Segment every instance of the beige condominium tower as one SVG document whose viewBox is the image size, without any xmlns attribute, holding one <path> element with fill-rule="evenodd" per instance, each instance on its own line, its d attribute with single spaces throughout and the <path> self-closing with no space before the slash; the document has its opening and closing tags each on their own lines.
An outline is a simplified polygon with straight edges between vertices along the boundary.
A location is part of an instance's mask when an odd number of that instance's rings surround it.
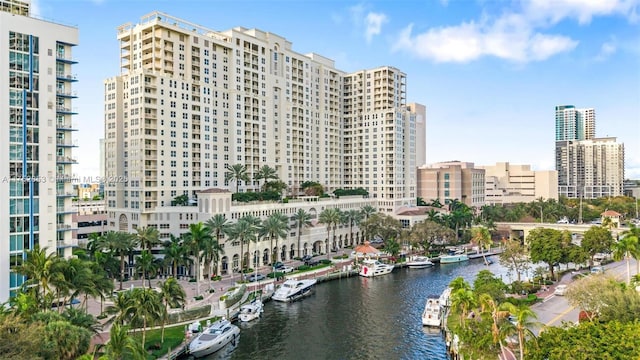
<svg viewBox="0 0 640 360">
<path fill-rule="evenodd" d="M 0 0 L 0 120 L 0 142 L 3 146 L 0 156 L 0 218 L 0 303 L 5 302 L 23 283 L 26 278 L 12 270 L 25 259 L 26 252 L 37 246 L 62 256 L 71 256 L 71 249 L 78 241 L 72 237 L 72 199 L 71 166 L 75 161 L 72 155 L 74 126 L 72 120 L 74 113 L 72 102 L 76 96 L 72 84 L 77 80 L 72 69 L 75 63 L 72 50 L 78 42 L 78 28 L 30 17 L 30 2 Z"/>
<path fill-rule="evenodd" d="M 287 195 L 297 195 L 304 181 L 317 181 L 329 192 L 339 188 L 366 188 L 371 196 L 380 200 L 380 209 L 392 211 L 396 207 L 415 200 L 415 172 L 417 156 L 424 153 L 424 106 L 406 104 L 406 75 L 396 68 L 386 66 L 348 74 L 336 68 L 333 60 L 313 53 L 300 54 L 292 50 L 292 43 L 278 35 L 260 30 L 237 27 L 226 31 L 215 31 L 160 12 L 155 12 L 141 18 L 140 23 L 123 25 L 117 29 L 120 52 L 121 75 L 105 80 L 105 188 L 110 228 L 127 231 L 150 223 L 151 215 L 170 205 L 175 196 L 186 195 L 193 201 L 199 191 L 210 188 L 221 188 L 235 191 L 236 184 L 225 182 L 226 167 L 238 164 L 246 166 L 250 179 L 265 164 L 277 170 L 278 177 L 288 186 Z M 261 185 L 257 181 L 239 182 L 239 191 L 257 191 Z"/>
</svg>

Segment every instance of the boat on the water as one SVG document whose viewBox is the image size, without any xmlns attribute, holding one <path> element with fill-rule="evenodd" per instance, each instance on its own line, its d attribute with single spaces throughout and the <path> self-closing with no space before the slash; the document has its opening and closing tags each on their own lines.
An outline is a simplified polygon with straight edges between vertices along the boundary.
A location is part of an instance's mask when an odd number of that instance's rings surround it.
<svg viewBox="0 0 640 360">
<path fill-rule="evenodd" d="M 251 321 L 260 317 L 263 311 L 263 304 L 261 300 L 255 299 L 250 303 L 240 306 L 239 320 L 243 322 L 247 322 Z"/>
<path fill-rule="evenodd" d="M 450 296 L 451 296 L 452 288 L 451 287 L 447 287 L 440 296 L 439 299 L 439 303 L 441 307 L 445 308 L 450 306 L 451 305 L 451 301 Z"/>
<path fill-rule="evenodd" d="M 311 293 L 312 290 L 317 281 L 316 279 L 305 279 L 301 280 L 289 279 L 284 282 L 274 293 L 272 299 L 275 301 L 287 302 L 294 301 Z"/>
<path fill-rule="evenodd" d="M 205 357 L 218 351 L 230 342 L 235 346 L 236 342 L 239 340 L 240 330 L 237 326 L 232 324 L 229 320 L 222 318 L 207 327 L 189 343 L 188 350 L 190 355 L 196 358 Z"/>
<path fill-rule="evenodd" d="M 440 298 L 436 296 L 428 298 L 425 305 L 425 308 L 422 314 L 422 322 L 423 326 L 436 327 L 440 327 L 442 323 L 442 318 L 443 310 L 440 303 Z"/>
<path fill-rule="evenodd" d="M 454 263 L 461 262 L 469 260 L 469 258 L 467 254 L 462 250 L 459 250 L 445 255 L 445 254 L 439 256 L 439 259 L 441 264 L 450 263 Z"/>
<path fill-rule="evenodd" d="M 415 269 L 425 268 L 428 267 L 433 266 L 433 264 L 428 257 L 419 256 L 414 258 L 406 263 L 407 267 Z"/>
<path fill-rule="evenodd" d="M 371 259 L 367 259 L 362 262 L 360 271 L 358 275 L 365 277 L 373 277 L 387 274 L 391 273 L 394 268 L 394 265 L 388 264 L 383 263 L 377 260 Z"/>
</svg>

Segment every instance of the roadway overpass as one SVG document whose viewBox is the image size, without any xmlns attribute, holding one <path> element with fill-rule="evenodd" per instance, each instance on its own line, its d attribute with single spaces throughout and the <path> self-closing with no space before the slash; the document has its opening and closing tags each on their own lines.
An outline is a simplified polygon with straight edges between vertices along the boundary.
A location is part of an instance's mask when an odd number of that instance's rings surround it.
<svg viewBox="0 0 640 360">
<path fill-rule="evenodd" d="M 497 222 L 495 224 L 498 230 L 509 230 L 512 238 L 519 238 L 526 239 L 530 231 L 537 228 L 544 228 L 553 229 L 561 231 L 567 231 L 573 234 L 582 234 L 594 226 L 598 226 L 600 225 L 588 224 L 569 224 L 547 223 L 521 223 Z M 612 236 L 616 238 L 624 231 L 629 229 L 625 227 L 620 227 L 611 229 Z"/>
</svg>

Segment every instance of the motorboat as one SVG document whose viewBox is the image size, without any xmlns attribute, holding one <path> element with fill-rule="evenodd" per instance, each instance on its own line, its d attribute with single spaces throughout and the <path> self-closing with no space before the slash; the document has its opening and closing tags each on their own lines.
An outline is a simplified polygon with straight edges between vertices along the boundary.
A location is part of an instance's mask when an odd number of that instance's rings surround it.
<svg viewBox="0 0 640 360">
<path fill-rule="evenodd" d="M 423 326 L 436 327 L 440 327 L 442 322 L 442 317 L 443 311 L 440 302 L 440 298 L 436 296 L 428 298 L 425 305 L 425 308 L 422 314 L 422 322 Z"/>
<path fill-rule="evenodd" d="M 188 350 L 190 355 L 196 358 L 204 357 L 214 353 L 221 349 L 230 342 L 234 347 L 239 339 L 240 329 L 224 317 L 207 327 L 189 343 Z"/>
<path fill-rule="evenodd" d="M 469 260 L 468 255 L 463 251 L 460 250 L 446 255 L 441 255 L 439 256 L 440 262 L 441 264 L 450 263 L 454 263 L 461 262 Z"/>
<path fill-rule="evenodd" d="M 369 277 L 373 277 L 387 274 L 391 273 L 394 268 L 394 265 L 388 264 L 383 263 L 377 260 L 367 259 L 362 262 L 361 268 L 359 274 L 360 276 Z"/>
<path fill-rule="evenodd" d="M 311 293 L 312 290 L 317 281 L 316 279 L 302 279 L 304 280 L 289 279 L 284 282 L 273 294 L 272 299 L 276 301 L 288 302 L 294 301 Z"/>
<path fill-rule="evenodd" d="M 429 258 L 421 256 L 419 256 L 414 258 L 406 263 L 407 267 L 414 269 L 417 269 L 429 267 L 433 265 Z"/>
<path fill-rule="evenodd" d="M 247 322 L 251 321 L 260 317 L 263 311 L 263 305 L 262 300 L 256 299 L 249 303 L 241 306 L 239 314 L 239 320 L 243 322 Z"/>
<path fill-rule="evenodd" d="M 450 296 L 451 296 L 452 288 L 451 287 L 447 287 L 440 296 L 439 299 L 439 303 L 441 307 L 445 308 L 450 306 L 451 305 L 451 301 Z"/>
</svg>

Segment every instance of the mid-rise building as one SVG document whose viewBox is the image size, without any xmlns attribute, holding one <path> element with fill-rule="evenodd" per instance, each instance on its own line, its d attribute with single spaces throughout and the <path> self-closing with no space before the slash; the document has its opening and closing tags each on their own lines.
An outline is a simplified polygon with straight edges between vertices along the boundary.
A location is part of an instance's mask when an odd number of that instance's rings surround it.
<svg viewBox="0 0 640 360">
<path fill-rule="evenodd" d="M 71 249 L 78 241 L 72 237 L 72 175 L 71 165 L 75 163 L 71 150 L 75 145 L 71 138 L 74 130 L 72 125 L 73 101 L 76 96 L 72 85 L 77 79 L 73 72 L 74 59 L 72 49 L 78 42 L 78 28 L 29 17 L 29 1 L 0 0 L 0 120 L 0 143 L 5 144 L 0 154 L 0 201 L 3 205 L 0 209 L 0 239 L 0 303 L 5 302 L 24 282 L 24 277 L 13 271 L 13 267 L 21 263 L 27 251 L 37 246 L 62 256 L 71 256 Z"/>
<path fill-rule="evenodd" d="M 437 199 L 443 204 L 447 204 L 452 200 L 457 199 L 468 206 L 479 208 L 485 204 L 485 170 L 474 167 L 474 164 L 469 162 L 451 161 L 422 166 L 418 168 L 418 196 L 428 203 L 429 202 Z"/>
<path fill-rule="evenodd" d="M 107 222 L 107 217 L 104 200 L 92 200 L 91 197 L 88 201 L 81 198 L 76 201 L 73 201 L 73 208 L 76 210 L 72 217 L 74 226 L 73 237 L 78 239 L 78 246 L 86 246 L 88 240 L 91 235 L 100 236 L 106 232 Z"/>
<path fill-rule="evenodd" d="M 485 200 L 486 204 L 505 204 L 522 202 L 526 203 L 541 198 L 558 200 L 558 177 L 557 172 L 552 170 L 546 171 L 532 171 L 530 165 L 516 165 L 505 162 L 499 162 L 494 165 L 476 166 L 485 170 Z"/>
<path fill-rule="evenodd" d="M 591 140 L 577 141 L 562 141 L 556 142 L 556 168 L 558 172 L 558 195 L 570 198 L 596 198 L 623 195 L 624 167 L 624 144 L 618 143 L 614 137 L 607 138 L 596 138 Z"/>
<path fill-rule="evenodd" d="M 176 196 L 187 195 L 194 203 L 200 191 L 211 188 L 227 188 L 242 191 L 259 191 L 259 181 L 230 183 L 224 178 L 228 166 L 239 164 L 244 165 L 250 178 L 263 166 L 271 166 L 288 188 L 288 195 L 300 195 L 302 182 L 313 181 L 322 184 L 327 192 L 340 188 L 365 188 L 382 211 L 391 212 L 402 205 L 415 203 L 416 191 L 415 169 L 425 151 L 424 134 L 424 106 L 406 103 L 406 74 L 395 68 L 387 66 L 347 74 L 335 67 L 334 61 L 314 53 L 302 54 L 293 51 L 291 42 L 276 34 L 255 29 L 235 28 L 225 31 L 215 31 L 163 13 L 155 12 L 142 18 L 138 24 L 125 24 L 118 29 L 121 75 L 105 80 L 105 190 L 109 227 L 115 230 L 129 231 L 153 223 L 152 217 L 169 207 Z"/>
</svg>

